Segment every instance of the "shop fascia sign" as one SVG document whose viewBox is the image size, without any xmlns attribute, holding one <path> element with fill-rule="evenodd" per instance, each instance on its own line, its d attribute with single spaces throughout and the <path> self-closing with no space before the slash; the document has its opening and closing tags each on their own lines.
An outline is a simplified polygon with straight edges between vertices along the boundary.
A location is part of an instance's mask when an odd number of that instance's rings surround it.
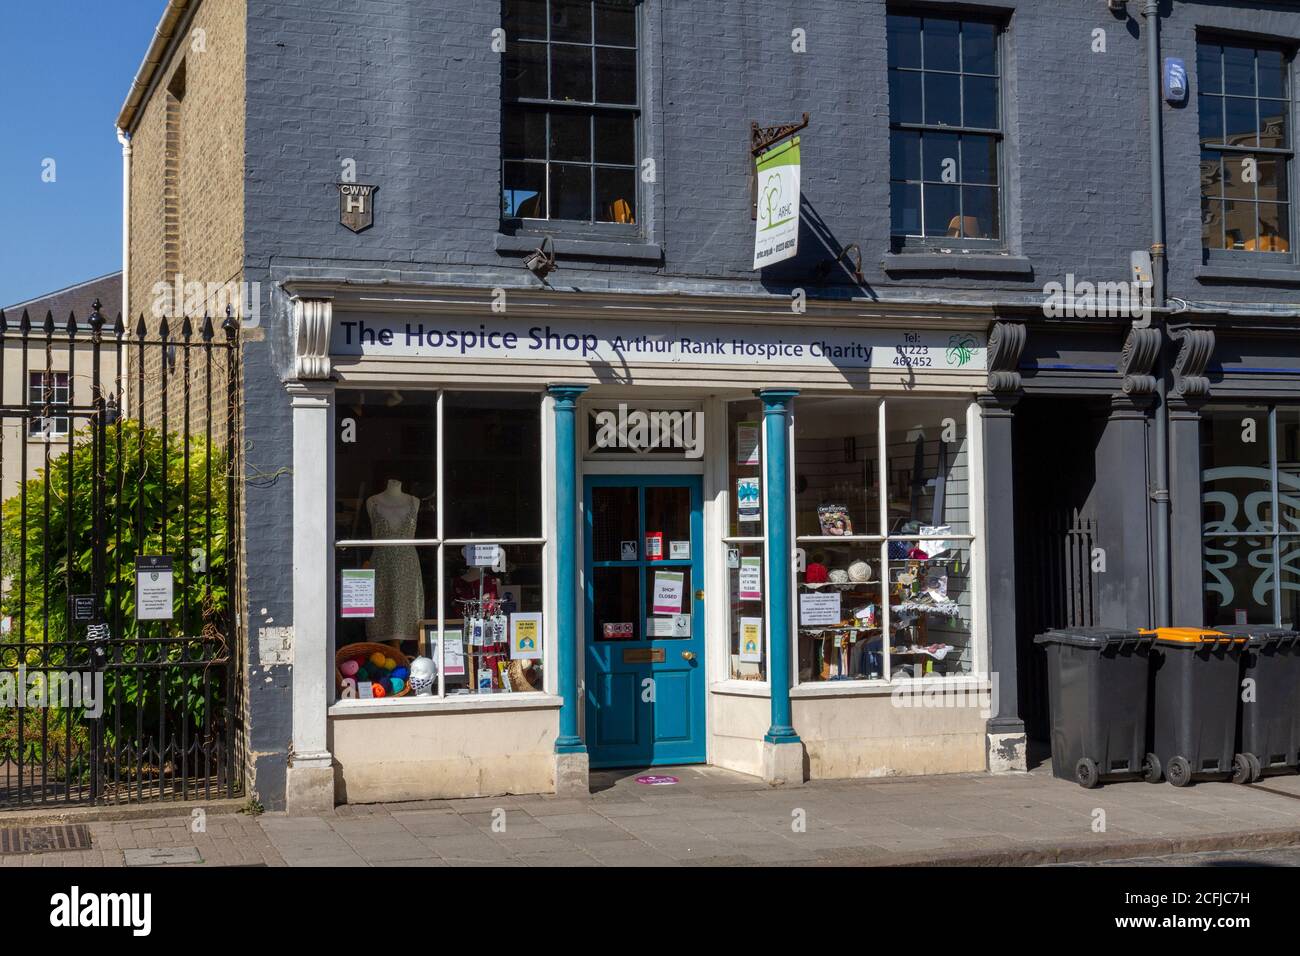
<svg viewBox="0 0 1300 956">
<path fill-rule="evenodd" d="M 379 315 L 335 321 L 330 350 L 340 356 L 393 356 L 453 360 L 573 362 L 620 369 L 635 365 L 732 366 L 849 370 L 980 371 L 986 370 L 986 341 L 980 332 L 921 329 L 837 328 L 812 325 L 793 325 L 556 319 L 541 325 L 507 317 L 495 321 L 408 319 Z"/>
</svg>

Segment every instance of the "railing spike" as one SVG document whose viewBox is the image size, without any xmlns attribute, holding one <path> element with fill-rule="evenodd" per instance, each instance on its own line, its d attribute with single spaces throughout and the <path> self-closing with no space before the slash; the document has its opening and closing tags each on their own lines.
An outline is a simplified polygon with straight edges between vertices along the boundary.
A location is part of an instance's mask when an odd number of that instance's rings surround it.
<svg viewBox="0 0 1300 956">
<path fill-rule="evenodd" d="M 8 331 L 8 323 L 7 318 L 3 309 L 0 309 L 0 335 Z"/>
<path fill-rule="evenodd" d="M 101 311 L 102 304 L 97 297 L 92 304 L 92 310 L 88 320 L 88 324 L 93 331 L 97 332 L 101 330 L 105 321 Z"/>
<path fill-rule="evenodd" d="M 201 337 L 204 342 L 210 342 L 214 336 L 214 328 L 210 316 L 205 314 L 203 324 L 201 328 Z"/>
<path fill-rule="evenodd" d="M 52 311 L 47 309 L 46 317 L 43 324 L 43 332 L 48 336 L 52 336 L 54 329 L 54 321 Z"/>
<path fill-rule="evenodd" d="M 24 309 L 20 322 L 20 331 L 25 334 L 30 332 L 32 327 L 30 318 L 27 310 Z"/>
<path fill-rule="evenodd" d="M 169 338 L 170 326 L 166 316 L 163 316 L 160 321 L 159 330 L 160 338 L 165 341 Z"/>
<path fill-rule="evenodd" d="M 118 312 L 116 318 L 113 331 L 116 336 L 120 338 L 125 334 L 125 327 L 121 312 Z"/>
<path fill-rule="evenodd" d="M 188 340 L 192 334 L 192 326 L 190 318 L 187 314 L 183 318 L 181 330 L 182 339 Z"/>
<path fill-rule="evenodd" d="M 70 339 L 75 337 L 77 326 L 77 322 L 74 313 L 70 311 L 68 319 L 65 328 L 66 333 Z"/>
<path fill-rule="evenodd" d="M 142 339 L 146 336 L 147 328 L 143 313 L 141 313 L 138 320 L 135 333 L 138 338 Z"/>
</svg>

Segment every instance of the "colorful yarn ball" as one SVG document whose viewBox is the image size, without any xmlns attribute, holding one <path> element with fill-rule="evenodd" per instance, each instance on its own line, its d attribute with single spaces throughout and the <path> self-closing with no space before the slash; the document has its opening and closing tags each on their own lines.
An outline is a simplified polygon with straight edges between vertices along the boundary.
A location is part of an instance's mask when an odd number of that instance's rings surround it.
<svg viewBox="0 0 1300 956">
<path fill-rule="evenodd" d="M 829 573 L 825 565 L 818 563 L 809 563 L 806 568 L 805 575 L 806 583 L 811 584 L 818 584 L 827 583 L 829 577 Z"/>
<path fill-rule="evenodd" d="M 386 657 L 383 662 L 384 669 L 391 672 L 396 668 L 396 660 L 391 657 Z"/>
<path fill-rule="evenodd" d="M 390 676 L 394 678 L 399 678 L 404 680 L 409 676 L 410 672 L 407 667 L 397 667 L 392 672 Z"/>
<path fill-rule="evenodd" d="M 376 667 L 383 667 L 385 662 L 385 655 L 379 652 L 375 652 L 370 655 L 368 661 Z"/>
<path fill-rule="evenodd" d="M 370 679 L 370 671 L 368 667 L 364 666 L 360 666 L 354 675 L 359 683 L 367 681 Z"/>
<path fill-rule="evenodd" d="M 379 683 L 371 683 L 372 695 L 375 698 L 382 698 L 387 696 L 387 692 L 383 684 Z"/>
<path fill-rule="evenodd" d="M 340 666 L 340 671 L 344 677 L 352 677 L 356 676 L 359 670 L 359 666 L 357 662 L 353 660 L 345 660 Z"/>
<path fill-rule="evenodd" d="M 389 682 L 392 688 L 393 695 L 400 694 L 406 684 L 403 679 L 396 677 L 390 677 Z"/>
</svg>

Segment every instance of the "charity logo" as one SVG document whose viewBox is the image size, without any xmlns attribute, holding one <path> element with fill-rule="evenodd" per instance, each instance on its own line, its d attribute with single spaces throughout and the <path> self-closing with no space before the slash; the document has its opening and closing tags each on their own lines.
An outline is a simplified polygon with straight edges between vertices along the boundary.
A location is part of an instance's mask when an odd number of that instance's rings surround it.
<svg viewBox="0 0 1300 956">
<path fill-rule="evenodd" d="M 945 356 L 949 364 L 959 367 L 963 367 L 971 361 L 977 342 L 973 336 L 963 333 L 957 333 L 950 336 Z"/>
<path fill-rule="evenodd" d="M 765 231 L 778 227 L 794 218 L 793 204 L 786 197 L 786 188 L 784 180 L 780 172 L 772 172 L 765 181 L 759 205 L 760 230 Z"/>
</svg>

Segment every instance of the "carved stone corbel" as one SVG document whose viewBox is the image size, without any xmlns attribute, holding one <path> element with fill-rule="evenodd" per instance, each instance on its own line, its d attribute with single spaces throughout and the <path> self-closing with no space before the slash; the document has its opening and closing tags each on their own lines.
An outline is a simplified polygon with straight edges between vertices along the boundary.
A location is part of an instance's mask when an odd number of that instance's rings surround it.
<svg viewBox="0 0 1300 956">
<path fill-rule="evenodd" d="M 1027 339 L 1027 328 L 1024 323 L 1012 322 L 995 322 L 990 332 L 987 351 L 988 361 L 988 389 L 994 393 L 1017 392 L 1021 386 L 1021 376 L 1019 372 L 1019 364 Z"/>
<path fill-rule="evenodd" d="M 1203 398 L 1209 395 L 1209 378 L 1204 374 L 1215 347 L 1215 336 L 1213 331 L 1207 329 L 1179 328 L 1170 330 L 1169 334 L 1179 345 L 1173 368 L 1174 381 L 1171 395 L 1178 398 Z"/>
<path fill-rule="evenodd" d="M 1129 396 L 1141 396 L 1154 394 L 1157 382 L 1153 370 L 1163 339 L 1158 328 L 1134 328 L 1129 330 L 1117 368 L 1118 373 L 1123 377 L 1122 391 Z"/>
<path fill-rule="evenodd" d="M 293 303 L 293 313 L 296 349 L 295 372 L 298 379 L 327 379 L 331 376 L 330 337 L 332 321 L 332 299 L 308 299 L 294 298 Z"/>
</svg>

